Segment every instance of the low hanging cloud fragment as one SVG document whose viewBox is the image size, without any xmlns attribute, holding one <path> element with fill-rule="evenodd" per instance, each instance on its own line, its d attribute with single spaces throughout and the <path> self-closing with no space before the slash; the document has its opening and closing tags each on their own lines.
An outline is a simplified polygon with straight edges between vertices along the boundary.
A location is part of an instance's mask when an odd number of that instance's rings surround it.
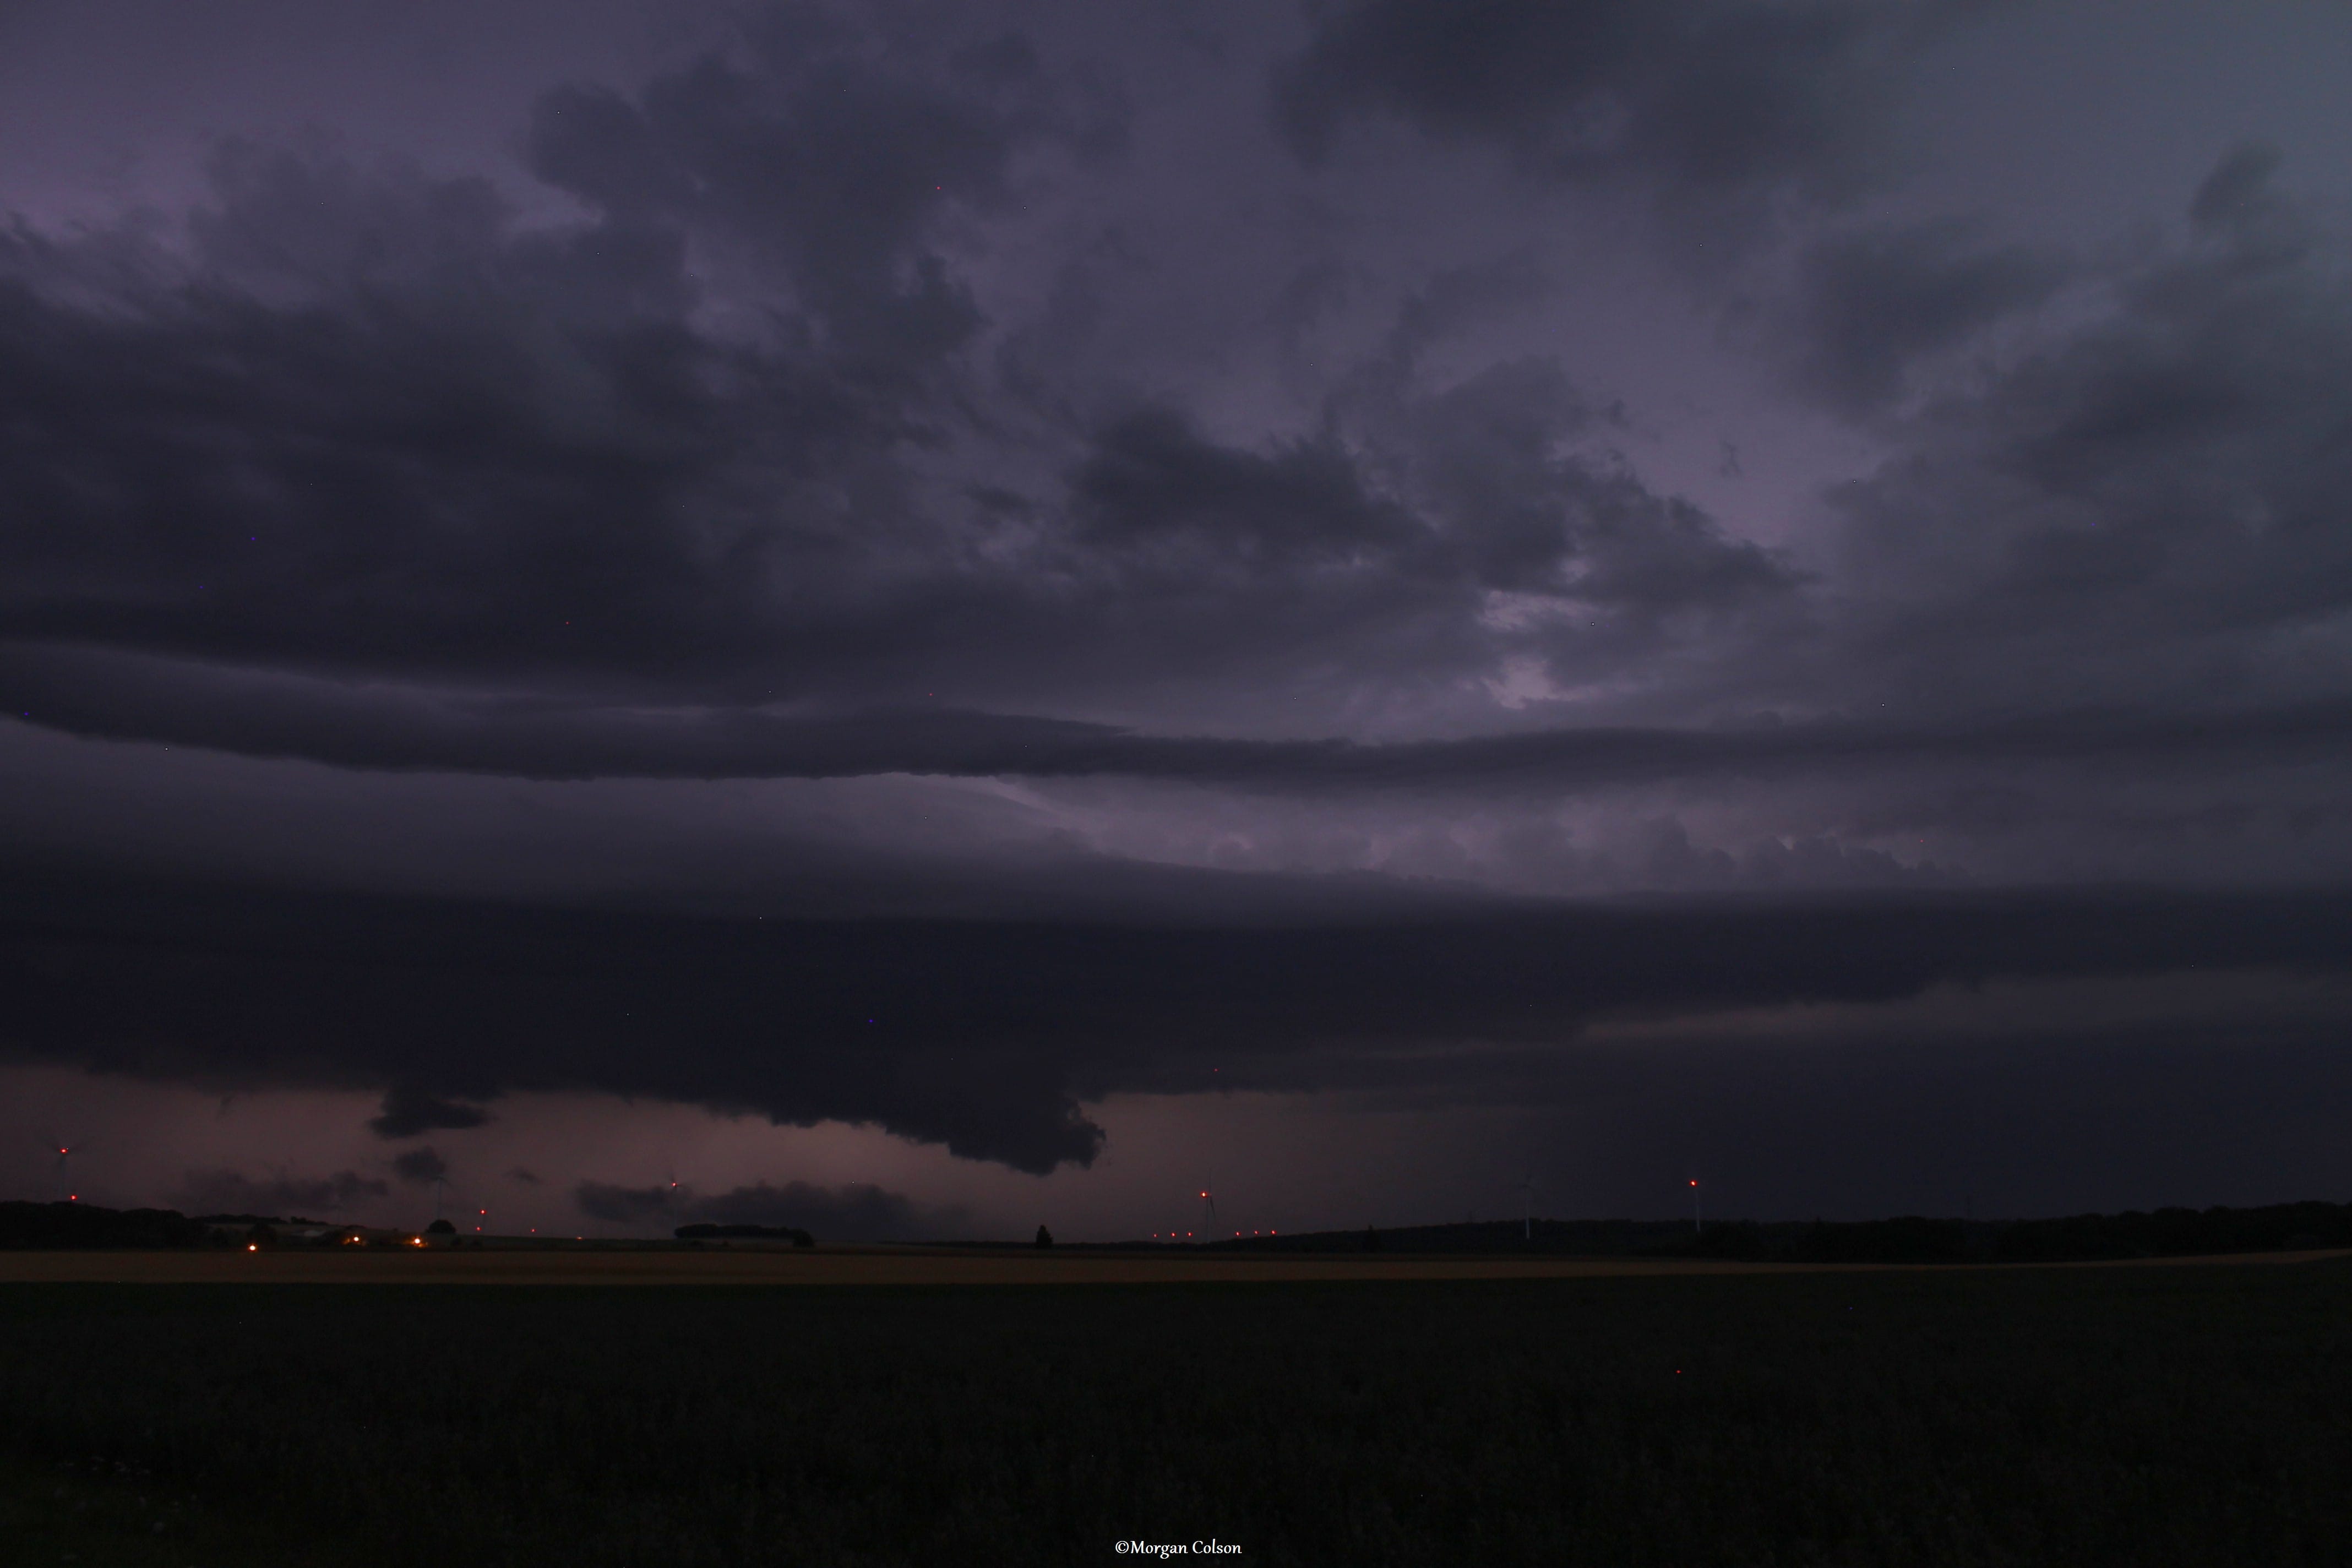
<svg viewBox="0 0 2352 1568">
<path fill-rule="evenodd" d="M 389 1140 L 404 1139 L 436 1130 L 462 1130 L 484 1125 L 489 1119 L 488 1113 L 478 1107 L 440 1098 L 408 1085 L 390 1089 L 384 1096 L 381 1113 L 367 1123 L 378 1136 Z M 430 1157 L 430 1150 L 415 1152 Z"/>
</svg>

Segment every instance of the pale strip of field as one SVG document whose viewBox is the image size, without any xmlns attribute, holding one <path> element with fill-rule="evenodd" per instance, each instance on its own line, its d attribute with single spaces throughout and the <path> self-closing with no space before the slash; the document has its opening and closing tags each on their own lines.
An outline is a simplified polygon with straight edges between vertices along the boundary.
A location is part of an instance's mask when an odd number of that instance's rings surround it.
<svg viewBox="0 0 2352 1568">
<path fill-rule="evenodd" d="M 859 1285 L 1130 1284 L 1343 1280 L 1449 1280 L 1822 1272 L 1819 1266 L 1741 1264 L 1699 1260 L 1363 1255 L 1244 1257 L 906 1249 L 543 1251 L 490 1249 L 415 1253 L 309 1251 L 0 1252 L 0 1283 L 57 1282 L 520 1285 Z M 2075 1267 L 2287 1264 L 2352 1256 L 2339 1250 L 2152 1259 Z M 1831 1266 L 1849 1270 L 1900 1266 Z"/>
</svg>

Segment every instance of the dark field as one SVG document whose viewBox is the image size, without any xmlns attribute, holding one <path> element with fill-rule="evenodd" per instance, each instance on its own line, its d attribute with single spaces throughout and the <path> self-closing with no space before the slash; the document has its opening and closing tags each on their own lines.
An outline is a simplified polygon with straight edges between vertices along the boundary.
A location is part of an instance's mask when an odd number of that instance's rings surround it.
<svg viewBox="0 0 2352 1568">
<path fill-rule="evenodd" d="M 787 1289 L 19 1285 L 0 1288 L 0 1530 L 14 1563 L 566 1564 L 1107 1563 L 1117 1541 L 1238 1542 L 1252 1563 L 2281 1564 L 2352 1562 L 2352 1266 L 2337 1261 L 2262 1268 L 1977 1270 L 1394 1283 Z"/>
</svg>

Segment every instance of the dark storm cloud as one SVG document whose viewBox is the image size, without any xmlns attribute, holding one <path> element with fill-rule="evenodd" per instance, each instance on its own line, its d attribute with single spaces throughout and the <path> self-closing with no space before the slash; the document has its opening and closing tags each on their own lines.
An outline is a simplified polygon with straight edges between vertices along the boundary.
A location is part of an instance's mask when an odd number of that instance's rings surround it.
<svg viewBox="0 0 2352 1568">
<path fill-rule="evenodd" d="M 877 57 L 857 30 L 802 29 L 740 68 L 713 58 L 626 100 L 602 89 L 562 89 L 540 103 L 530 142 L 537 168 L 594 211 L 589 224 L 521 229 L 490 184 L 230 143 L 213 162 L 211 202 L 191 215 L 184 259 L 125 232 L 54 240 L 20 227 L 0 240 L 0 471 L 16 500 L 5 542 L 10 626 L 73 639 L 309 668 L 672 679 L 766 664 L 761 685 L 864 656 L 895 560 L 937 550 L 895 466 L 901 452 L 937 447 L 957 404 L 929 374 L 972 330 L 974 308 L 931 245 L 957 214 L 1003 205 L 1008 161 L 1038 142 L 1097 144 L 1110 135 L 1100 113 L 1064 114 L 1059 91 L 1013 38 L 988 41 L 932 69 Z M 714 336 L 693 314 L 749 300 L 743 332 Z M 737 258 L 688 268 L 688 249 L 713 245 Z"/>
<path fill-rule="evenodd" d="M 427 1184 L 446 1177 L 448 1173 L 447 1163 L 433 1149 L 426 1147 L 408 1151 L 395 1157 L 393 1163 L 394 1173 L 403 1181 L 419 1184 Z"/>
<path fill-rule="evenodd" d="M 1841 494 L 1847 558 L 1828 582 L 1646 480 L 1612 451 L 1626 418 L 1538 354 L 1432 378 L 1419 360 L 1459 322 L 1555 286 L 1525 258 L 1444 270 L 1406 292 L 1382 353 L 1340 374 L 1307 434 L 1214 437 L 1170 398 L 1082 398 L 1107 414 L 1022 431 L 979 367 L 971 225 L 1020 211 L 1024 160 L 1116 146 L 1118 99 L 1037 39 L 988 30 L 929 46 L 803 8 L 637 90 L 567 87 L 536 104 L 528 156 L 587 220 L 524 227 L 488 184 L 230 144 L 179 258 L 125 230 L 0 238 L 0 476 L 13 500 L 0 552 L 8 709 L 69 731 L 376 767 L 589 776 L 824 776 L 878 772 L 1337 782 L 1526 775 L 1561 783 L 2019 744 L 2034 727 L 2158 751 L 2176 691 L 2235 735 L 2308 725 L 2319 682 L 2273 687 L 2249 642 L 2340 602 L 2340 555 L 2321 526 L 2348 377 L 2341 295 L 2259 149 L 2229 159 L 2192 204 L 2198 249 L 2115 281 L 2118 309 L 1963 395 L 1939 388 L 1898 458 Z M 1832 5 L 1381 5 L 1331 10 L 1283 78 L 1299 134 L 1373 110 L 1700 189 L 1832 191 L 1880 134 L 1864 85 L 1895 37 L 1877 12 Z M 1885 404 L 1916 367 L 2043 297 L 2060 275 L 2051 256 L 1929 222 L 1818 237 L 1797 260 L 1802 375 L 1849 412 Z M 1639 686 L 1662 712 L 1873 712 L 1894 684 L 1918 732 L 1823 721 L 1769 739 L 1627 729 L 1425 748 L 1150 736 L 1051 716 L 1175 690 L 1196 714 L 1229 700 L 1343 714 L 1370 695 L 1466 692 L 1467 726 L 1499 722 L 1479 684 L 1517 660 L 1572 690 Z M 2157 674 L 2233 616 L 2239 685 Z M 1811 614 L 1832 595 L 1840 637 Z"/>
<path fill-rule="evenodd" d="M 695 320 L 709 292 L 685 265 L 694 224 L 751 225 L 593 184 L 580 194 L 617 207 L 590 226 L 519 231 L 488 185 L 232 147 L 216 162 L 215 204 L 192 219 L 192 265 L 110 235 L 59 241 L 20 230 L 0 243 L 0 473 L 17 500 L 0 549 L 0 603 L 14 637 L 271 670 L 618 699 L 910 699 L 945 685 L 1029 701 L 1117 689 L 1138 676 L 1210 682 L 1289 667 L 1347 679 L 1480 673 L 1512 646 L 1590 645 L 1629 658 L 1672 640 L 1666 616 L 1722 614 L 1793 588 L 1786 565 L 1600 453 L 1570 449 L 1595 419 L 1553 362 L 1522 359 L 1433 392 L 1399 360 L 1334 406 L 1334 426 L 1311 439 L 1219 443 L 1156 405 L 1060 437 L 1031 494 L 920 478 L 961 436 L 986 445 L 961 370 L 913 373 L 948 352 L 876 346 L 914 295 L 876 293 L 853 308 L 802 273 L 870 265 L 881 289 L 948 184 L 882 236 L 813 260 L 767 239 L 814 322 L 838 308 L 866 325 L 715 336 Z M 397 743 L 338 742 L 334 715 L 271 709 L 266 684 L 246 684 L 247 717 L 282 753 L 401 764 Z M 1516 635 L 1482 618 L 1493 592 L 1544 594 L 1592 615 L 1593 630 Z M 628 121 L 625 133 L 718 158 L 734 132 L 800 145 L 786 130 L 657 131 L 684 103 Z M 691 163 L 664 179 L 749 203 L 777 151 L 737 169 Z M 598 159 L 626 162 L 598 126 L 626 105 L 564 109 Z M 28 668 L 17 711 L 74 707 Z M 784 174 L 774 225 L 818 224 Z"/>
<path fill-rule="evenodd" d="M 1425 533 L 1402 509 L 1369 495 L 1354 461 L 1333 440 L 1297 443 L 1265 455 L 1216 447 L 1168 410 L 1155 410 L 1127 417 L 1104 431 L 1074 479 L 1088 537 L 1129 556 L 1179 553 L 1178 573 L 1195 579 L 1218 571 L 1255 576 L 1259 561 L 1332 565 L 1412 550 Z"/>
<path fill-rule="evenodd" d="M 634 1188 L 584 1180 L 574 1188 L 574 1205 L 589 1217 L 611 1223 L 672 1226 L 700 1222 L 790 1226 L 806 1230 L 823 1240 L 893 1241 L 934 1239 L 961 1235 L 969 1229 L 971 1215 L 962 1207 L 921 1205 L 902 1194 L 870 1184 L 850 1184 L 833 1188 L 793 1180 L 780 1186 L 762 1182 L 704 1197 L 684 1184 Z"/>
<path fill-rule="evenodd" d="M 34 722 L 76 734 L 190 744 L 259 756 L 301 758 L 354 767 L 483 773 L 526 778 L 831 778 L 891 773 L 1047 778 L 1129 777 L 1276 790 L 1403 790 L 1569 791 L 1673 779 L 1786 777 L 1924 763 L 2082 762 L 2199 770 L 2227 759 L 2328 758 L 2352 740 L 2352 705 L 2337 699 L 2175 713 L 2112 704 L 1984 720 L 1757 721 L 1713 729 L 1602 726 L 1428 742 L 1271 741 L 1155 735 L 1076 721 L 940 710 L 799 718 L 755 710 L 609 708 L 454 697 L 35 650 L 0 651 L 0 676 Z"/>
<path fill-rule="evenodd" d="M 785 271 L 824 336 L 824 351 L 860 374 L 890 377 L 914 374 L 966 342 L 981 321 L 978 308 L 926 242 L 940 218 L 958 207 L 1004 205 L 1011 162 L 1027 146 L 1045 141 L 1098 154 L 1117 150 L 1125 132 L 1116 99 L 1055 80 L 1022 34 L 1005 33 L 954 49 L 937 74 L 912 72 L 903 50 L 888 58 L 855 27 L 810 8 L 775 14 L 752 30 L 758 63 L 749 69 L 713 57 L 653 83 L 634 101 L 607 89 L 582 86 L 553 91 L 534 107 L 529 148 L 535 173 L 603 211 L 624 233 L 686 228 L 725 235 Z"/>
<path fill-rule="evenodd" d="M 2288 195 L 2280 154 L 2249 146 L 2167 197 L 2185 223 L 2114 246 L 2021 205 L 1970 224 L 1904 153 L 1921 38 L 1962 6 L 1722 0 L 1365 0 L 1287 23 L 1237 6 L 1220 56 L 1118 10 L 1038 8 L 1023 32 L 959 7 L 761 10 L 695 58 L 513 98 L 511 152 L 433 147 L 427 169 L 334 150 L 227 142 L 164 216 L 0 233 L 0 1041 L 16 1054 L 209 1083 L 327 1083 L 383 1092 L 382 1139 L 481 1125 L 499 1094 L 566 1089 L 675 1100 L 799 1123 L 843 1118 L 1035 1173 L 1095 1158 L 1094 1096 L 1223 1084 L 1391 1093 L 1399 1105 L 1553 1094 L 1596 1032 L 1794 1006 L 1885 1005 L 1980 982 L 2097 980 L 2130 994 L 2210 971 L 2344 973 L 2344 896 L 2062 891 L 2123 868 L 2205 886 L 2341 881 L 2352 568 L 2352 304 L 2335 237 Z M 950 1223 L 874 1195 L 784 1185 L 690 1200 L 740 1216 L 903 1234 Z M 1565 907 L 1485 897 L 1474 879 L 1527 889 L 1782 888 L 1769 898 Z M 2168 1040 L 2156 1002 L 2113 1032 L 2036 1037 L 2060 1054 Z M 1713 268 L 1699 312 L 1644 296 L 1660 257 Z M 617 1217 L 687 1216 L 669 1190 L 581 1189 Z M 1786 1078 L 1814 1089 L 1871 1067 L 1860 1050 Z M 1962 1074 L 1971 1044 L 1894 1043 Z M 1355 876 L 1245 875 L 1201 866 L 1352 867 Z M 866 780 L 737 789 L 616 781 Z M 878 774 L 1054 782 L 961 790 Z M 2002 875 L 2045 891 L 1935 893 Z M 1499 186 L 1439 142 L 1519 171 Z M 1806 882 L 1912 891 L 1804 899 Z M 2247 1037 L 2286 1039 L 2257 1000 Z M 2221 1059 L 2218 1025 L 2181 1050 Z"/>
<path fill-rule="evenodd" d="M 1716 519 L 1685 500 L 1655 493 L 1608 446 L 1585 439 L 1616 422 L 1615 411 L 1593 409 L 1553 358 L 1527 356 L 1495 364 L 1435 391 L 1421 390 L 1393 364 L 1371 367 L 1339 400 L 1365 429 L 1370 465 L 1433 525 L 1421 545 L 1428 574 L 1462 580 L 1482 591 L 1539 595 L 1597 618 L 1600 639 L 1620 656 L 1631 651 L 1621 634 L 1634 628 L 1654 639 L 1663 616 L 1719 614 L 1783 596 L 1797 585 L 1797 575 L 1774 552 L 1727 534 Z"/>
<path fill-rule="evenodd" d="M 367 1123 L 378 1136 L 389 1140 L 404 1139 L 439 1129 L 462 1130 L 482 1125 L 489 1120 L 488 1114 L 478 1107 L 443 1099 L 410 1085 L 394 1088 L 385 1094 L 381 1113 Z M 434 1158 L 428 1149 L 400 1156 L 403 1161 L 418 1157 Z"/>
<path fill-rule="evenodd" d="M 586 231 L 513 236 L 486 189 L 236 153 L 224 165 L 220 209 L 199 226 L 220 279 L 162 289 L 139 270 L 103 310 L 40 285 L 88 260 L 20 236 L 16 333 L 0 343 L 26 391 L 1 459 L 29 500 L 13 547 L 12 631 L 0 674 L 16 711 L 72 730 L 370 766 L 457 767 L 535 773 L 938 771 L 1085 771 L 1108 731 L 945 712 L 805 721 L 729 710 L 745 698 L 908 696 L 951 683 L 1036 701 L 1151 681 L 1257 679 L 1286 666 L 1346 680 L 1478 675 L 1513 650 L 1589 662 L 1651 654 L 1796 591 L 1790 566 L 1590 445 L 1622 416 L 1590 405 L 1552 359 L 1521 357 L 1433 391 L 1412 362 L 1456 317 L 1530 286 L 1517 270 L 1444 276 L 1403 304 L 1386 356 L 1350 382 L 1318 436 L 1245 446 L 1213 441 L 1173 409 L 1145 405 L 1085 432 L 1039 499 L 982 487 L 918 498 L 894 464 L 925 444 L 905 400 L 818 353 L 717 342 L 691 331 L 678 245 Z M 1535 595 L 1579 617 L 1514 628 L 1488 615 L 1494 594 Z M 308 291 L 297 310 L 236 291 L 285 272 Z M 594 285 L 616 266 L 657 280 L 619 300 Z M 457 689 L 438 698 L 349 683 L 365 676 Z M 651 693 L 709 700 L 710 711 L 664 715 Z M 379 226 L 413 236 L 389 257 L 366 239 Z"/>
<path fill-rule="evenodd" d="M 1795 306 L 1806 347 L 1800 376 L 1835 408 L 1850 416 L 1864 416 L 1896 399 L 1904 390 L 1906 370 L 1914 360 L 1956 346 L 2004 316 L 2043 302 L 2065 279 L 2071 269 L 2066 258 L 2042 247 L 1974 244 L 1967 226 L 1948 221 L 1844 233 L 1815 242 L 1801 257 Z"/>
<path fill-rule="evenodd" d="M 1165 929 L 1014 922 L 713 921 L 183 886 L 115 886 L 88 875 L 68 884 L 16 877 L 5 935 L 6 1043 L 15 1053 L 177 1078 L 363 1083 L 398 1077 L 451 1095 L 572 1088 L 676 1099 L 792 1121 L 856 1121 L 1029 1171 L 1092 1160 L 1102 1141 L 1078 1100 L 1122 1088 L 1202 1089 L 1211 1051 L 1234 1087 L 1256 1058 L 1287 1082 L 1301 1054 L 1334 1053 L 1329 1079 L 1356 1076 L 1349 1063 L 1408 1051 L 1444 1056 L 1475 1042 L 1557 1045 L 1596 1018 L 1908 997 L 1936 984 L 2011 977 L 2163 975 L 2195 967 L 2340 973 L 2352 963 L 2352 909 L 2340 895 L 1982 894 L 1762 902 L 1464 906 L 1353 926 Z"/>
<path fill-rule="evenodd" d="M 613 653 L 679 630 L 652 606 L 695 595 L 719 637 L 745 610 L 683 556 L 677 503 L 748 437 L 740 418 L 763 412 L 791 441 L 867 418 L 748 355 L 730 356 L 683 331 L 677 243 L 620 244 L 594 235 L 509 241 L 487 186 L 363 180 L 353 172 L 257 154 L 231 158 L 215 221 L 197 230 L 214 268 L 170 287 L 136 281 L 112 310 L 78 310 L 41 286 L 89 264 L 20 234 L 0 263 L 0 347 L 7 416 L 0 458 L 18 508 L 6 539 L 11 626 L 83 640 L 309 666 L 420 663 L 457 670 L 561 665 L 569 619 Z M 254 289 L 278 285 L 295 297 L 281 308 L 241 286 L 242 258 L 217 253 L 249 245 L 267 265 Z M 705 382 L 742 372 L 727 398 Z"/>
<path fill-rule="evenodd" d="M 1276 118 L 1297 150 L 1321 157 L 1347 120 L 1365 115 L 1393 115 L 1434 136 L 1487 141 L 1506 148 L 1530 174 L 1570 180 L 1630 177 L 1656 183 L 1670 202 L 1704 204 L 1719 225 L 1781 193 L 1828 203 L 1852 196 L 1878 173 L 1885 153 L 1887 91 L 1881 59 L 1900 27 L 1917 22 L 1894 9 L 1846 4 L 1776 4 L 1733 0 L 1369 0 L 1330 7 L 1305 48 L 1276 74 Z"/>
<path fill-rule="evenodd" d="M 2191 243 L 2111 276 L 2108 309 L 1977 384 L 1931 397 L 1911 434 L 1912 451 L 1834 498 L 1848 521 L 1849 568 L 1874 602 L 1852 601 L 1866 641 L 1861 649 L 1916 697 L 1937 703 L 2057 705 L 2134 695 L 2183 708 L 2263 691 L 2273 700 L 2333 699 L 2342 667 L 2326 651 L 2352 597 L 2352 536 L 2342 525 L 2352 466 L 2352 289 L 2299 209 L 2272 184 L 2276 159 L 2256 149 L 2225 158 L 2193 200 Z"/>
<path fill-rule="evenodd" d="M 347 1208 L 364 1200 L 388 1196 L 388 1184 L 347 1170 L 324 1178 L 302 1178 L 281 1175 L 261 1180 L 226 1167 L 209 1172 L 190 1171 L 172 1200 L 173 1205 L 192 1214 L 219 1213 L 288 1215 L 308 1209 L 332 1210 Z"/>
</svg>

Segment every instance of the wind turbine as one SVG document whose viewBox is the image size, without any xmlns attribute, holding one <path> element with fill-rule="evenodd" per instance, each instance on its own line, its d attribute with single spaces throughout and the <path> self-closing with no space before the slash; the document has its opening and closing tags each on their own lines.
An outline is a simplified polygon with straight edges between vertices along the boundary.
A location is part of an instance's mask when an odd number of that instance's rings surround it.
<svg viewBox="0 0 2352 1568">
<path fill-rule="evenodd" d="M 446 1174 L 438 1174 L 435 1177 L 436 1197 L 436 1205 L 434 1220 L 437 1225 L 443 1218 L 443 1208 L 446 1184 Z"/>
<path fill-rule="evenodd" d="M 1531 1218 L 1532 1197 L 1538 1189 L 1528 1173 L 1517 1184 L 1523 1196 L 1523 1238 L 1531 1242 L 1532 1237 Z"/>
<path fill-rule="evenodd" d="M 1208 1184 L 1199 1194 L 1204 1205 L 1204 1237 L 1214 1237 L 1217 1228 L 1217 1220 L 1213 1192 L 1213 1172 Z"/>
<path fill-rule="evenodd" d="M 70 1152 L 68 1147 L 61 1146 L 57 1149 L 57 1161 L 55 1168 L 56 1190 L 60 1201 L 78 1201 L 78 1194 L 73 1192 L 69 1184 L 68 1159 Z"/>
</svg>

